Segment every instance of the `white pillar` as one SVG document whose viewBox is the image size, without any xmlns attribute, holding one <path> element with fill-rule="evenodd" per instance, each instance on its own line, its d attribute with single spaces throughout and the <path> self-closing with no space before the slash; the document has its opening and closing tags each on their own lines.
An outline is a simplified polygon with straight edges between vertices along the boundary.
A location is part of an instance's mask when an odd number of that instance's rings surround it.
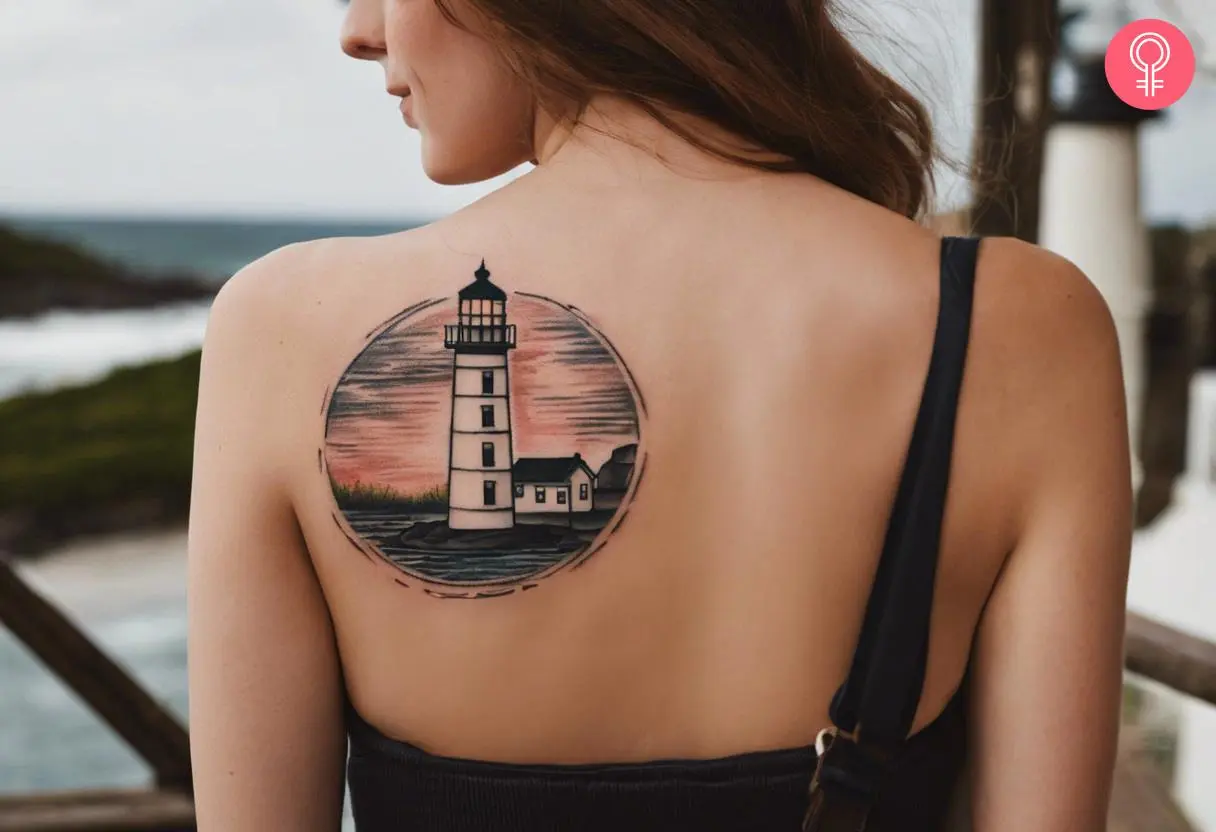
<svg viewBox="0 0 1216 832">
<path fill-rule="evenodd" d="M 1187 466 L 1174 502 L 1150 527 L 1136 532 L 1128 591 L 1128 608 L 1205 640 L 1216 642 L 1216 545 L 1216 414 L 1216 369 L 1199 372 L 1192 381 Z M 1216 707 L 1172 693 L 1160 693 L 1177 711 L 1177 751 L 1173 789 L 1178 803 L 1198 830 L 1216 830 L 1216 790 L 1212 789 L 1216 760 Z"/>
<path fill-rule="evenodd" d="M 1137 487 L 1142 479 L 1142 467 L 1133 441 L 1138 437 L 1146 374 L 1144 341 L 1145 321 L 1151 297 L 1151 260 L 1148 233 L 1141 218 L 1139 194 L 1139 142 L 1137 123 L 1081 123 L 1065 121 L 1051 128 L 1046 140 L 1040 236 L 1041 245 L 1073 261 L 1094 283 L 1109 305 L 1118 331 L 1127 396 L 1134 476 Z"/>
<path fill-rule="evenodd" d="M 1193 377 L 1190 388 L 1190 403 L 1187 439 L 1186 467 L 1177 489 L 1180 500 L 1190 502 L 1203 502 L 1216 512 L 1216 369 L 1199 370 Z M 1211 549 L 1216 553 L 1216 539 Z M 1211 589 L 1216 594 L 1216 586 Z"/>
</svg>

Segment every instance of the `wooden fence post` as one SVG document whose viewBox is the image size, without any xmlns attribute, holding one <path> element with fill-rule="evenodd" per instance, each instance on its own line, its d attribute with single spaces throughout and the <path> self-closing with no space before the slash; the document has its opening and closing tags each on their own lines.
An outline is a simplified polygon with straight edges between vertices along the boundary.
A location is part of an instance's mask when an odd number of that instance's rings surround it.
<svg viewBox="0 0 1216 832">
<path fill-rule="evenodd" d="M 1059 38 L 1058 0 L 981 0 L 980 105 L 974 157 L 975 193 L 972 209 L 973 232 L 989 236 L 1011 236 L 1037 243 L 1039 220 L 1044 137 L 1051 118 L 1050 76 Z"/>
</svg>

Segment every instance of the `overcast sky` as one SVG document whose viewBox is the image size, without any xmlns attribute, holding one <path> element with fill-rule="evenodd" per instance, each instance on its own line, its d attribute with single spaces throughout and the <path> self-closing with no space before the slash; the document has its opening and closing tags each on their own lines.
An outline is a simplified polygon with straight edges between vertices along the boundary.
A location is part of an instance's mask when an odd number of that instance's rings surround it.
<svg viewBox="0 0 1216 832">
<path fill-rule="evenodd" d="M 0 0 L 0 211 L 142 214 L 239 214 L 417 218 L 436 216 L 466 203 L 498 184 L 453 188 L 430 184 L 418 163 L 418 137 L 403 126 L 377 67 L 345 59 L 336 46 L 342 10 L 337 0 Z M 876 31 L 902 39 L 895 65 L 914 75 L 936 114 L 948 146 L 957 154 L 966 150 L 973 90 L 975 13 L 972 0 L 869 0 L 869 7 L 881 9 Z M 1216 218 L 1216 154 L 1209 149 L 1216 131 L 1216 83 L 1209 81 L 1195 86 L 1165 124 L 1152 126 L 1147 137 L 1146 209 L 1155 218 Z M 1194 20 L 1216 40 L 1216 5 L 1209 0 L 1175 0 Z M 1167 0 L 1146 0 L 1148 12 L 1169 18 Z M 947 198 L 957 200 L 959 191 L 947 181 Z"/>
</svg>

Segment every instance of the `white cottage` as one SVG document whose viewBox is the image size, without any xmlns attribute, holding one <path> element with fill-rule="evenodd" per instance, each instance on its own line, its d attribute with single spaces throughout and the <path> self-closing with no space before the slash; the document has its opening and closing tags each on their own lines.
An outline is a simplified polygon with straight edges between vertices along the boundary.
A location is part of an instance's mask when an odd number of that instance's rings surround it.
<svg viewBox="0 0 1216 832">
<path fill-rule="evenodd" d="M 570 457 L 550 458 L 521 458 L 514 463 L 512 475 L 514 486 L 514 506 L 516 514 L 584 513 L 591 511 L 594 505 L 595 475 L 578 453 Z"/>
</svg>

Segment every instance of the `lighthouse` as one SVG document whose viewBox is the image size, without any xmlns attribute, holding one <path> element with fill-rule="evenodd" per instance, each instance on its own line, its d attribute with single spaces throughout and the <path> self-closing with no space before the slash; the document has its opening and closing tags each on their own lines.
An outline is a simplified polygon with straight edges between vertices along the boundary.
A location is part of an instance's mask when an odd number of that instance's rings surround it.
<svg viewBox="0 0 1216 832">
<path fill-rule="evenodd" d="M 512 444 L 508 352 L 516 346 L 516 326 L 506 324 L 506 293 L 492 282 L 484 260 L 475 273 L 475 281 L 459 291 L 457 323 L 445 325 L 444 346 L 454 352 L 448 486 L 448 526 L 455 530 L 511 529 L 515 525 Z"/>
<path fill-rule="evenodd" d="M 1062 22 L 1067 35 L 1056 77 L 1056 118 L 1046 137 L 1040 240 L 1045 247 L 1070 259 L 1088 275 L 1105 299 L 1115 320 L 1121 351 L 1127 401 L 1134 478 L 1139 485 L 1141 467 L 1136 449 L 1146 372 L 1143 342 L 1151 289 L 1150 239 L 1140 211 L 1140 134 L 1142 125 L 1160 116 L 1159 112 L 1136 109 L 1118 98 L 1107 81 L 1104 55 L 1107 44 L 1129 17 L 1121 2 L 1089 0 L 1066 14 Z"/>
</svg>

